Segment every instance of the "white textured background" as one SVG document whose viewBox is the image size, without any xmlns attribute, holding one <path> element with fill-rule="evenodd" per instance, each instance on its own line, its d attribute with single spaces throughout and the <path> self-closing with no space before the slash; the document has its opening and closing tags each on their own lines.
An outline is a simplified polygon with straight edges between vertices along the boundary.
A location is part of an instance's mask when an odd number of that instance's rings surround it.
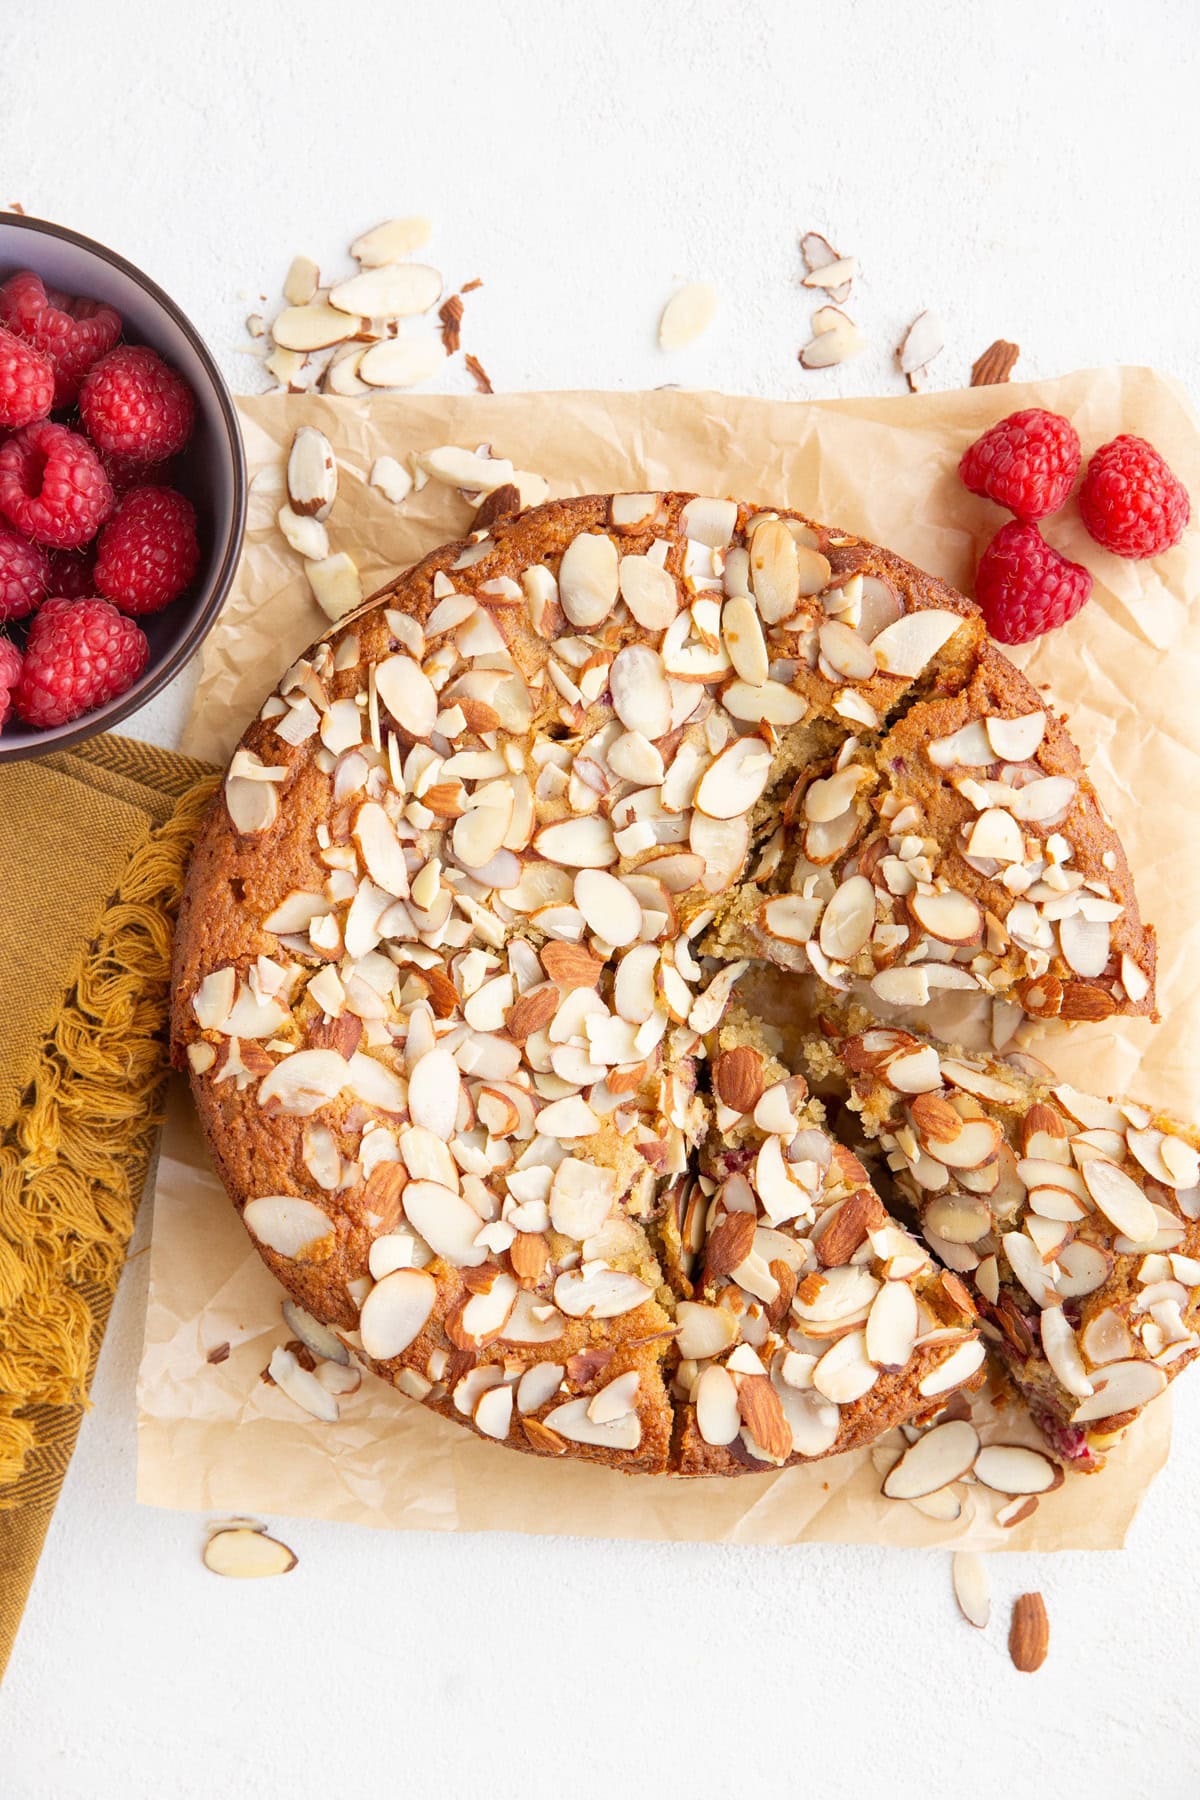
<svg viewBox="0 0 1200 1800">
<path fill-rule="evenodd" d="M 994 336 L 1018 339 L 1030 376 L 1114 361 L 1155 363 L 1200 393 L 1200 245 L 1195 212 L 1200 14 L 1187 0 L 972 6 L 969 0 L 596 4 L 271 0 L 1 0 L 0 195 L 111 243 L 164 283 L 207 334 L 236 389 L 254 386 L 254 364 L 237 353 L 249 293 L 273 296 L 295 251 L 337 267 L 351 236 L 385 216 L 425 210 L 437 227 L 429 253 L 453 286 L 480 274 L 463 333 L 499 388 L 700 384 L 782 397 L 901 390 L 890 354 L 914 312 L 934 305 L 948 328 L 940 382 L 955 386 Z M 1198 1790 L 1200 1377 L 1179 1384 L 1176 1450 L 1121 1556 L 994 1559 L 994 1624 L 980 1635 L 958 1620 L 944 1556 L 854 1549 L 710 1549 L 536 1539 L 396 1536 L 277 1520 L 302 1560 L 286 1581 L 219 1583 L 200 1566 L 201 1521 L 134 1506 L 134 1388 L 147 1272 L 141 1257 L 123 1281 L 94 1396 L 0 1701 L 1 1800 L 300 1800 L 338 1794 L 473 1796 L 816 1794 L 822 1799 L 1028 1791 L 1183 1799 Z M 850 307 L 874 348 L 849 369 L 806 376 L 795 361 L 812 305 L 797 286 L 797 233 L 819 227 L 864 267 Z M 678 281 L 699 276 L 718 284 L 721 313 L 707 338 L 672 360 L 655 349 L 657 309 Z M 1016 1675 L 1004 1652 L 1009 1598 L 1030 1586 L 1044 1591 L 1053 1628 L 1050 1659 L 1037 1677 Z M 172 742 L 187 693 L 179 682 L 126 728 Z"/>
</svg>

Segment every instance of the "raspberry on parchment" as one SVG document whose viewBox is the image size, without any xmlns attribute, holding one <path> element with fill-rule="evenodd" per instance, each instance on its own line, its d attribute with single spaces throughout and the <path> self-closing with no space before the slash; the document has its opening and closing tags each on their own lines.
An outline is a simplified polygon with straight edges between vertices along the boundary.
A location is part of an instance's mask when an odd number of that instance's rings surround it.
<svg viewBox="0 0 1200 1800">
<path fill-rule="evenodd" d="M 1076 616 L 1091 595 L 1092 576 L 1086 568 L 1063 557 L 1044 540 L 1036 524 L 1013 520 L 999 531 L 983 553 L 976 572 L 975 595 L 992 638 L 1005 643 L 1024 643 L 1064 624 Z"/>
<path fill-rule="evenodd" d="M 1079 495 L 1079 510 L 1085 526 L 1096 543 L 1120 556 L 1139 560 L 1159 555 L 1178 542 L 1190 519 L 1189 494 L 1159 453 L 1144 439 L 1124 433 L 1098 449 L 1092 456 Z"/>
<path fill-rule="evenodd" d="M 1081 462 L 1080 440 L 1069 419 L 1042 409 L 1033 408 L 1011 414 L 993 426 L 965 451 L 959 466 L 960 477 L 969 491 L 994 500 L 1025 522 L 1033 521 L 1059 510 L 1069 495 Z"/>
</svg>

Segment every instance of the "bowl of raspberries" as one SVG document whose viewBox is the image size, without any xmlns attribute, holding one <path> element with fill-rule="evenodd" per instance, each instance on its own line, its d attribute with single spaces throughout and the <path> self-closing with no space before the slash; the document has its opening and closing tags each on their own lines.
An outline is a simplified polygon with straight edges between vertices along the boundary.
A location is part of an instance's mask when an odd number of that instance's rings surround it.
<svg viewBox="0 0 1200 1800">
<path fill-rule="evenodd" d="M 0 761 L 42 754 L 111 728 L 162 688 L 193 653 L 210 627 L 233 581 L 245 524 L 245 463 L 233 403 L 215 362 L 195 329 L 167 294 L 119 255 L 64 228 L 24 216 L 0 217 Z"/>
</svg>

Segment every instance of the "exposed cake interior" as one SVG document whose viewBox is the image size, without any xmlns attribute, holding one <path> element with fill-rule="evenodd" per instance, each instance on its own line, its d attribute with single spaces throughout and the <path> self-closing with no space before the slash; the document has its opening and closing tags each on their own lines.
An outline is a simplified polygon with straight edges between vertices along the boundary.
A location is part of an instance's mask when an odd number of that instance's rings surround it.
<svg viewBox="0 0 1200 1800">
<path fill-rule="evenodd" d="M 861 1124 L 863 1144 L 880 1152 L 897 1190 L 938 1262 L 960 1275 L 979 1309 L 982 1327 L 1058 1457 L 1079 1468 L 1100 1467 L 1105 1448 L 1200 1350 L 1200 1133 L 1131 1102 L 1101 1100 L 1057 1083 L 1028 1058 L 1021 1066 L 963 1053 L 909 1031 L 880 1026 L 854 1008 L 832 1016 L 808 1045 L 805 1061 L 820 1090 L 844 1095 Z"/>
</svg>

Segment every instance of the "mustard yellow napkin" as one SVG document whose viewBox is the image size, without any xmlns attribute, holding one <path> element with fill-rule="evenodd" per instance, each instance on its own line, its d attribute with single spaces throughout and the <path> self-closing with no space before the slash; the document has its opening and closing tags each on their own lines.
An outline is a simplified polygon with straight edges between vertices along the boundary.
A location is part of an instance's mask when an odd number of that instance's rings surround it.
<svg viewBox="0 0 1200 1800">
<path fill-rule="evenodd" d="M 189 847 L 215 779 L 205 763 L 118 736 L 100 736 L 74 750 L 0 768 L 0 1671 L 2 1675 L 74 1443 L 153 1146 L 162 1076 L 172 921 Z"/>
</svg>

